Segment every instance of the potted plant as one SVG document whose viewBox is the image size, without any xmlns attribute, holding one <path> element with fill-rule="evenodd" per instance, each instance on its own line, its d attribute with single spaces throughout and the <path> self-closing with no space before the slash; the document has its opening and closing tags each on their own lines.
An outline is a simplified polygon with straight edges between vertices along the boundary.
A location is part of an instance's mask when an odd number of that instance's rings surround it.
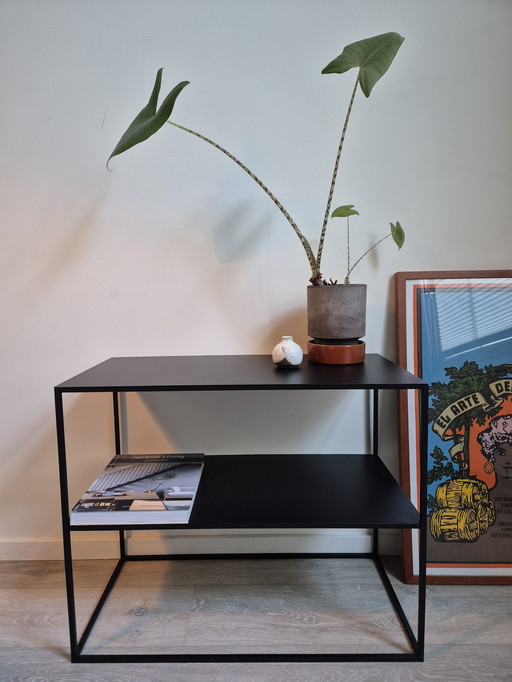
<svg viewBox="0 0 512 682">
<path fill-rule="evenodd" d="M 357 68 L 357 75 L 346 114 L 334 166 L 318 247 L 315 254 L 309 241 L 281 203 L 263 182 L 235 156 L 214 141 L 195 131 L 169 120 L 178 96 L 189 81 L 182 81 L 170 92 L 158 108 L 158 99 L 161 85 L 162 69 L 158 70 L 154 86 L 149 101 L 132 122 L 124 133 L 107 161 L 107 167 L 111 159 L 153 135 L 166 123 L 203 140 L 225 154 L 246 172 L 266 193 L 285 217 L 301 242 L 307 257 L 311 272 L 308 289 L 308 333 L 313 339 L 309 348 L 310 359 L 320 362 L 361 362 L 364 358 L 364 344 L 359 340 L 365 333 L 366 285 L 352 284 L 349 277 L 356 266 L 366 255 L 386 238 L 391 237 L 400 250 L 406 237 L 399 222 L 390 223 L 391 230 L 352 264 L 350 258 L 350 216 L 359 215 L 352 204 L 340 206 L 331 212 L 331 207 L 342 150 L 355 97 L 359 86 L 367 99 L 377 82 L 389 68 L 404 39 L 397 33 L 391 32 L 365 39 L 346 46 L 341 54 L 332 61 L 322 70 L 323 74 L 342 73 Z M 347 271 L 342 284 L 333 278 L 326 279 L 322 274 L 321 265 L 325 237 L 329 219 L 339 217 L 347 220 Z"/>
</svg>

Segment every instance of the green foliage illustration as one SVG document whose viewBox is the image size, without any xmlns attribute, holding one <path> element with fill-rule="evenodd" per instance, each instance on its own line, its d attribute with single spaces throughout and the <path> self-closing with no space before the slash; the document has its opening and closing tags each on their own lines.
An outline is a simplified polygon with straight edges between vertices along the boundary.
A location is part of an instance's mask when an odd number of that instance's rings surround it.
<svg viewBox="0 0 512 682">
<path fill-rule="evenodd" d="M 456 478 L 458 474 L 454 467 L 452 462 L 448 461 L 448 457 L 443 452 L 440 447 L 436 446 L 430 456 L 434 462 L 433 466 L 427 473 L 427 483 L 428 485 L 446 478 Z"/>
<path fill-rule="evenodd" d="M 489 384 L 507 377 L 512 371 L 512 364 L 490 365 L 486 366 L 482 369 L 475 361 L 465 361 L 461 367 L 449 367 L 445 369 L 446 376 L 450 379 L 447 383 L 439 382 L 433 382 L 428 391 L 433 398 L 428 413 L 429 422 L 434 422 L 443 411 L 458 400 L 462 399 L 466 396 L 480 393 L 488 401 L 485 407 L 481 405 L 476 405 L 470 410 L 463 412 L 454 418 L 450 425 L 451 432 L 454 439 L 460 441 L 458 460 L 461 464 L 460 475 L 469 477 L 469 446 L 470 430 L 473 423 L 483 426 L 487 420 L 496 415 L 501 407 L 489 390 Z M 434 459 L 435 463 L 434 468 L 429 475 L 438 475 L 442 468 L 441 461 Z"/>
</svg>

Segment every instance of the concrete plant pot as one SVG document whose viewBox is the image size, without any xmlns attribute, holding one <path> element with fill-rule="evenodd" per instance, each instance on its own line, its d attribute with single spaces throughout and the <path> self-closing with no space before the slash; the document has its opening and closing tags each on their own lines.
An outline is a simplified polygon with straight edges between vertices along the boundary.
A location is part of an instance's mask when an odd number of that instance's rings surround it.
<svg viewBox="0 0 512 682">
<path fill-rule="evenodd" d="M 326 364 L 355 364 L 364 361 L 364 352 L 365 344 L 360 339 L 366 334 L 366 298 L 367 286 L 363 284 L 349 284 L 347 285 L 331 285 L 307 286 L 308 335 L 313 339 L 309 344 L 308 357 L 310 361 Z"/>
</svg>

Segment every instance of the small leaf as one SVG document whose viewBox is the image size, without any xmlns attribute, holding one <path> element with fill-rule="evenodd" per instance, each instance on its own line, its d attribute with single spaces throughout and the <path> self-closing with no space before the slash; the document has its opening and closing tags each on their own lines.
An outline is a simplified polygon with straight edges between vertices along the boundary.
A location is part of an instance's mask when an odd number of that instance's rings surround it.
<svg viewBox="0 0 512 682">
<path fill-rule="evenodd" d="M 396 224 L 390 223 L 391 229 L 391 233 L 392 237 L 399 249 L 401 249 L 405 241 L 405 234 L 403 229 L 397 220 Z"/>
<path fill-rule="evenodd" d="M 343 73 L 355 67 L 359 68 L 358 81 L 363 92 L 367 98 L 377 81 L 386 73 L 404 39 L 398 33 L 390 32 L 359 41 L 346 46 L 341 54 L 333 60 L 322 70 L 322 74 Z"/>
<path fill-rule="evenodd" d="M 114 150 L 107 161 L 107 165 L 113 157 L 120 154 L 135 145 L 147 139 L 160 129 L 169 118 L 173 109 L 177 97 L 183 88 L 190 83 L 187 81 L 183 81 L 176 86 L 166 97 L 157 112 L 157 103 L 161 85 L 162 69 L 158 70 L 154 86 L 148 103 L 139 113 L 129 126 L 120 139 Z"/>
<path fill-rule="evenodd" d="M 338 217 L 347 217 L 353 215 L 359 215 L 359 212 L 356 210 L 354 210 L 354 205 L 345 205 L 337 208 L 331 213 L 331 218 Z"/>
</svg>

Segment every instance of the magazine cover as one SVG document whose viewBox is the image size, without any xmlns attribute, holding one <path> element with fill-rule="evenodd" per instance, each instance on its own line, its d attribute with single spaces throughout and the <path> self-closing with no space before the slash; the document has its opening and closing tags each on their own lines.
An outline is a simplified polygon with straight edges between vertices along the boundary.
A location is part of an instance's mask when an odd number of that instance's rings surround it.
<svg viewBox="0 0 512 682">
<path fill-rule="evenodd" d="M 139 454 L 137 455 L 118 455 L 113 458 L 72 509 L 71 525 L 93 525 L 125 523 L 135 524 L 154 523 L 188 523 L 202 472 L 204 458 L 204 454 Z"/>
</svg>

